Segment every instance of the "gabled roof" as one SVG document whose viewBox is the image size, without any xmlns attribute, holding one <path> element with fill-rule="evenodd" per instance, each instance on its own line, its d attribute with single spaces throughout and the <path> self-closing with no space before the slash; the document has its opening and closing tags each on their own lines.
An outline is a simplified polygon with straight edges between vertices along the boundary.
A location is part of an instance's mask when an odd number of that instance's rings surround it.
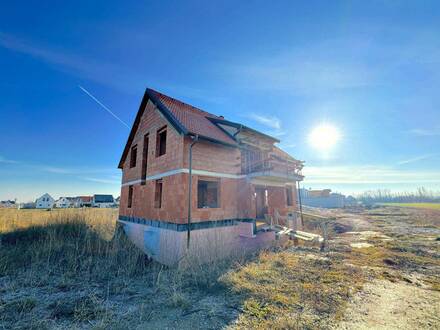
<svg viewBox="0 0 440 330">
<path fill-rule="evenodd" d="M 97 203 L 113 203 L 114 201 L 113 196 L 111 195 L 96 195 L 95 193 L 94 198 L 94 202 Z"/>
<path fill-rule="evenodd" d="M 77 198 L 83 202 L 86 203 L 88 203 L 92 202 L 92 196 L 78 196 Z"/>
<path fill-rule="evenodd" d="M 44 194 L 38 198 L 37 199 L 37 200 L 42 198 L 46 198 L 47 197 L 53 199 L 51 195 L 47 193 Z"/>
<path fill-rule="evenodd" d="M 235 137 L 219 125 L 219 123 L 238 126 L 251 130 L 251 129 L 242 125 L 224 120 L 224 118 L 207 112 L 173 98 L 152 89 L 147 88 L 144 95 L 128 139 L 118 167 L 122 168 L 139 125 L 149 99 L 152 102 L 167 120 L 180 134 L 192 136 L 198 136 L 199 139 L 234 147 L 238 145 Z M 257 131 L 253 130 L 252 131 L 271 139 L 275 142 L 280 142 L 274 138 Z"/>
<path fill-rule="evenodd" d="M 221 118 L 197 108 L 175 99 L 148 88 L 147 92 L 159 100 L 174 117 L 187 131 L 190 135 L 192 134 L 210 138 L 218 141 L 233 145 L 235 145 L 236 141 L 211 122 L 208 118 L 216 118 L 220 119 Z"/>
</svg>

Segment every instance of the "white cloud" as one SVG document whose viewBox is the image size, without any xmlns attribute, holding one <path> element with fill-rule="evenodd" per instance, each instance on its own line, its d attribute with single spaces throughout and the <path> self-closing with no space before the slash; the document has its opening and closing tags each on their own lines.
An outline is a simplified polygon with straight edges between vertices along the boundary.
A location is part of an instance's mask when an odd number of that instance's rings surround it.
<svg viewBox="0 0 440 330">
<path fill-rule="evenodd" d="M 1 163 L 6 164 L 17 164 L 20 162 L 13 160 L 7 159 L 2 156 L 0 156 L 0 165 Z"/>
<path fill-rule="evenodd" d="M 77 77 L 88 79 L 119 90 L 132 93 L 135 91 L 144 89 L 145 78 L 138 73 L 130 71 L 126 68 L 102 61 L 84 57 L 46 46 L 42 46 L 26 40 L 19 39 L 11 35 L 0 32 L 0 47 L 31 56 L 49 64 L 54 65 L 56 69 L 70 74 Z"/>
<path fill-rule="evenodd" d="M 246 79 L 246 85 L 269 90 L 292 91 L 306 94 L 318 91 L 327 90 L 332 90 L 357 87 L 369 85 L 372 80 L 372 72 L 359 65 L 349 64 L 344 65 L 322 61 L 309 61 L 295 58 L 278 63 L 264 62 L 246 65 L 235 68 L 238 75 Z"/>
<path fill-rule="evenodd" d="M 370 38 L 359 38 L 355 35 L 348 33 L 344 37 L 331 39 L 328 38 L 321 42 L 309 42 L 299 45 L 285 45 L 285 49 L 258 57 L 253 53 L 238 62 L 229 61 L 219 68 L 217 74 L 224 75 L 229 83 L 234 83 L 239 87 L 247 89 L 277 91 L 316 96 L 321 93 L 331 92 L 340 90 L 373 86 L 394 87 L 396 80 L 401 81 L 404 77 L 405 68 L 409 65 L 414 65 L 428 72 L 425 79 L 432 78 L 438 82 L 438 57 L 440 46 L 436 34 L 412 28 L 398 29 L 392 29 L 396 36 L 405 36 L 405 41 L 382 42 L 381 29 L 377 25 Z"/>
<path fill-rule="evenodd" d="M 120 174 L 119 170 L 115 168 L 97 167 L 64 167 L 21 161 L 10 160 L 0 156 L 0 163 L 9 164 L 13 164 L 12 168 L 15 171 L 23 171 L 24 168 L 26 172 L 43 172 L 56 175 L 64 175 L 72 177 L 76 177 L 90 181 L 105 183 L 120 183 Z"/>
<path fill-rule="evenodd" d="M 340 89 L 354 88 L 368 86 L 377 82 L 378 68 L 372 68 L 365 60 L 364 51 L 368 52 L 372 46 L 356 40 L 328 40 L 321 43 L 311 44 L 301 47 L 293 47 L 287 48 L 283 51 L 258 58 L 253 57 L 232 65 L 228 64 L 221 68 L 222 74 L 226 74 L 229 81 L 235 82 L 240 87 L 255 89 L 289 92 L 303 94 L 316 94 L 323 91 L 332 91 Z"/>
<path fill-rule="evenodd" d="M 401 183 L 429 184 L 440 183 L 440 171 L 423 171 L 396 169 L 392 167 L 375 165 L 368 165 L 364 166 L 306 166 L 303 171 L 306 183 L 333 184 L 378 184 Z"/>
<path fill-rule="evenodd" d="M 281 128 L 281 120 L 278 118 L 274 116 L 267 116 L 254 113 L 252 113 L 248 115 L 248 117 L 263 125 L 276 130 L 280 130 Z"/>
<path fill-rule="evenodd" d="M 93 182 L 104 184 L 119 185 L 121 184 L 120 178 L 119 180 L 117 180 L 113 178 L 104 178 L 86 177 L 79 177 L 80 179 Z"/>
<path fill-rule="evenodd" d="M 222 103 L 225 99 L 221 97 L 215 96 L 205 90 L 184 86 L 173 85 L 166 81 L 158 81 L 157 78 L 154 82 L 148 81 L 147 76 L 144 72 L 140 72 L 138 68 L 134 69 L 128 66 L 124 67 L 98 58 L 94 59 L 90 57 L 82 56 L 61 49 L 46 45 L 42 45 L 29 40 L 21 39 L 9 34 L 4 33 L 0 31 L 0 48 L 4 48 L 16 52 L 28 55 L 40 60 L 53 66 L 58 70 L 83 79 L 87 79 L 118 90 L 130 94 L 136 93 L 144 91 L 146 85 L 153 85 L 171 91 L 175 94 L 179 94 L 183 96 L 203 100 L 212 103 Z"/>
<path fill-rule="evenodd" d="M 30 167 L 35 170 L 55 174 L 75 175 L 92 174 L 101 174 L 106 175 L 110 173 L 114 173 L 119 170 L 113 168 L 91 167 L 60 167 L 48 165 L 35 164 L 31 163 L 26 164 L 21 162 L 21 165 Z"/>
<path fill-rule="evenodd" d="M 409 133 L 419 136 L 440 136 L 440 128 L 436 129 L 429 129 L 416 128 L 409 130 Z"/>
<path fill-rule="evenodd" d="M 32 167 L 36 168 L 36 169 L 50 173 L 59 174 L 71 174 L 75 172 L 70 169 L 65 168 L 50 166 L 44 166 L 32 165 Z"/>
</svg>

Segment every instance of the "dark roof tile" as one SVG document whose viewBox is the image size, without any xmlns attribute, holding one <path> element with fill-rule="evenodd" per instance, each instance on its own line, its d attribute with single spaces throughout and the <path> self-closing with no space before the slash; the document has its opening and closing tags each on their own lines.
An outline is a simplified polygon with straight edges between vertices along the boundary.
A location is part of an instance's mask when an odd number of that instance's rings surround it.
<svg viewBox="0 0 440 330">
<path fill-rule="evenodd" d="M 186 128 L 189 133 L 206 137 L 222 142 L 234 145 L 236 141 L 225 133 L 217 126 L 206 117 L 221 119 L 219 117 L 187 104 L 163 94 L 151 89 L 148 89 L 149 92 L 155 95 L 160 102 L 166 107 L 177 120 L 181 124 Z"/>
</svg>

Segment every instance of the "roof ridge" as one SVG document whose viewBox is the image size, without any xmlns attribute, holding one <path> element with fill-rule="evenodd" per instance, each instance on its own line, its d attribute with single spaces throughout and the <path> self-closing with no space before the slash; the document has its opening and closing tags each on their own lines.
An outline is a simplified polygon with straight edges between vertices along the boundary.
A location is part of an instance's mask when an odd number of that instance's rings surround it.
<svg viewBox="0 0 440 330">
<path fill-rule="evenodd" d="M 151 88 L 148 88 L 146 89 L 156 94 L 160 95 L 178 103 L 179 103 L 190 108 L 190 110 L 206 115 L 211 116 L 209 117 L 221 118 L 221 117 L 201 109 L 190 104 L 184 102 L 180 100 L 163 93 L 158 91 Z"/>
</svg>

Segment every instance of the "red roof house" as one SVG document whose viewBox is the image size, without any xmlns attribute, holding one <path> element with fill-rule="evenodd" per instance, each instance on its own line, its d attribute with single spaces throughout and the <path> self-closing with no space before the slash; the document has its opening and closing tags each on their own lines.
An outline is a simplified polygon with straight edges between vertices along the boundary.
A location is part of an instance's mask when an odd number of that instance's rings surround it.
<svg viewBox="0 0 440 330">
<path fill-rule="evenodd" d="M 187 255 L 198 256 L 204 259 L 215 256 L 241 252 L 248 247 L 258 247 L 274 240 L 275 234 L 272 230 L 258 231 L 257 222 L 268 223 L 297 211 L 297 194 L 296 183 L 303 179 L 301 172 L 303 164 L 274 145 L 280 140 L 243 125 L 209 113 L 148 88 L 144 95 L 119 164 L 123 172 L 119 216 L 119 221 L 132 241 L 153 258 L 165 264 L 175 264 Z"/>
</svg>

